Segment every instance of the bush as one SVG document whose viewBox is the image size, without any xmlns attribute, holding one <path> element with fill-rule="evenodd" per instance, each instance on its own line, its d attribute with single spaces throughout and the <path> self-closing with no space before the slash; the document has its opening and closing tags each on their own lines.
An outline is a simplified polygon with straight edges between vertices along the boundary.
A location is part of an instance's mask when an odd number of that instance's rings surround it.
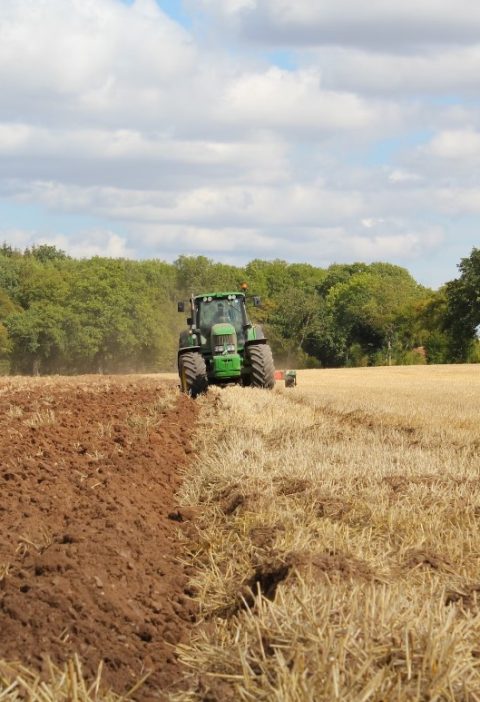
<svg viewBox="0 0 480 702">
<path fill-rule="evenodd" d="M 403 353 L 400 360 L 399 365 L 425 365 L 427 362 L 425 351 L 421 346 L 416 349 L 412 349 Z"/>
<path fill-rule="evenodd" d="M 448 341 L 444 333 L 440 331 L 432 331 L 425 342 L 425 347 L 428 364 L 440 364 L 448 362 Z"/>
<path fill-rule="evenodd" d="M 472 346 L 472 347 L 469 353 L 467 360 L 470 363 L 480 363 L 480 340 L 476 340 Z"/>
<path fill-rule="evenodd" d="M 365 353 L 362 347 L 359 343 L 355 343 L 350 346 L 348 353 L 348 360 L 346 365 L 352 367 L 365 367 L 371 364 L 369 356 Z"/>
</svg>

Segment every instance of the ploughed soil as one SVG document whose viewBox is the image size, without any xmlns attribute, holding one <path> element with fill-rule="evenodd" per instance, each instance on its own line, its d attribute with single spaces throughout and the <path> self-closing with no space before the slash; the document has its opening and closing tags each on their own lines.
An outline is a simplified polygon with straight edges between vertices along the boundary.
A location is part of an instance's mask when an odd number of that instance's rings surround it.
<svg viewBox="0 0 480 702">
<path fill-rule="evenodd" d="M 146 673 L 151 674 L 135 699 L 161 699 L 163 693 L 178 683 L 180 672 L 174 645 L 186 639 L 195 614 L 187 594 L 187 576 L 178 559 L 182 556 L 177 537 L 178 524 L 169 517 L 175 509 L 175 493 L 179 485 L 179 475 L 190 457 L 189 438 L 197 410 L 193 401 L 176 394 L 174 386 L 151 376 L 14 380 L 0 382 L 0 660 L 17 661 L 41 671 L 46 668 L 46 656 L 59 665 L 78 653 L 86 678 L 93 679 L 102 660 L 104 685 L 122 694 Z"/>
</svg>

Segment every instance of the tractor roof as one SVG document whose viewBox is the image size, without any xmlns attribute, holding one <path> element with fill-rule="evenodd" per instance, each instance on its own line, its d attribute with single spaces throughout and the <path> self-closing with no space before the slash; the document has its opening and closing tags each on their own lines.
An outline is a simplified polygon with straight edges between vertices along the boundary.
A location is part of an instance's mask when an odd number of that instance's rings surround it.
<svg viewBox="0 0 480 702">
<path fill-rule="evenodd" d="M 220 299 L 228 299 L 228 296 L 233 295 L 237 297 L 241 296 L 244 297 L 246 293 L 239 291 L 231 291 L 227 292 L 212 292 L 200 294 L 194 297 L 195 300 L 203 300 L 203 298 Z"/>
</svg>

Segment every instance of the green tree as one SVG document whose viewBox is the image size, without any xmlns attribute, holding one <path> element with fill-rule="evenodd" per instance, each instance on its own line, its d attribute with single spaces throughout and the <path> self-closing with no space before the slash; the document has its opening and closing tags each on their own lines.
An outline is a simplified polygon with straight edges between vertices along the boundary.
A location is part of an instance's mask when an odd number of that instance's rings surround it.
<svg viewBox="0 0 480 702">
<path fill-rule="evenodd" d="M 4 256 L 9 258 L 18 257 L 22 255 L 22 253 L 20 250 L 13 247 L 6 242 L 2 242 L 4 243 L 0 246 L 0 256 Z"/>
<path fill-rule="evenodd" d="M 9 297 L 12 301 L 17 301 L 19 286 L 19 272 L 21 265 L 22 259 L 0 252 L 0 290 L 3 290 Z"/>
<path fill-rule="evenodd" d="M 449 355 L 452 361 L 457 362 L 467 361 L 474 350 L 477 333 L 480 322 L 480 249 L 474 248 L 469 257 L 463 258 L 458 266 L 461 274 L 458 278 L 448 283 L 445 289 L 447 304 L 445 319 L 445 326 L 448 336 Z"/>
<path fill-rule="evenodd" d="M 246 279 L 252 291 L 266 300 L 274 299 L 279 296 L 291 287 L 291 278 L 289 270 L 289 264 L 283 260 L 277 259 L 273 261 L 264 261 L 256 259 L 247 264 L 245 268 Z"/>
<path fill-rule="evenodd" d="M 11 342 L 9 337 L 8 332 L 3 322 L 0 322 L 0 362 L 2 365 L 6 362 L 11 351 Z"/>
<path fill-rule="evenodd" d="M 437 291 L 429 291 L 426 295 L 417 305 L 414 314 L 414 324 L 418 345 L 422 345 L 425 350 L 428 364 L 437 364 L 449 362 L 448 337 L 444 327 L 447 304 L 445 289 L 444 287 Z"/>
<path fill-rule="evenodd" d="M 180 256 L 174 263 L 175 268 L 177 275 L 177 287 L 179 291 L 183 296 L 187 296 L 192 292 L 196 294 L 204 292 L 238 289 L 246 274 L 241 269 L 223 264 L 217 263 L 203 256 L 192 257 L 190 256 Z"/>
<path fill-rule="evenodd" d="M 318 294 L 325 298 L 328 294 L 330 290 L 340 283 L 345 283 L 354 275 L 365 272 L 369 269 L 367 264 L 357 262 L 352 264 L 333 264 L 327 269 L 323 278 L 317 285 L 317 290 Z"/>
<path fill-rule="evenodd" d="M 42 263 L 34 258 L 27 257 L 23 259 L 22 263 L 19 267 L 17 279 L 16 299 L 25 310 L 35 302 L 48 301 L 54 303 L 62 302 L 66 299 L 69 289 L 68 276 L 63 270 L 58 268 L 50 262 Z"/>
<path fill-rule="evenodd" d="M 20 311 L 20 308 L 12 301 L 4 290 L 0 289 L 0 373 L 7 373 L 10 367 L 10 356 L 12 349 L 12 342 L 5 324 L 6 319 L 12 314 Z"/>
<path fill-rule="evenodd" d="M 405 269 L 387 264 L 373 264 L 364 270 L 353 274 L 344 282 L 340 282 L 330 287 L 326 299 L 338 336 L 338 346 L 346 348 L 344 361 L 354 364 L 359 363 L 391 363 L 394 358 L 409 350 L 411 341 L 405 338 L 405 310 L 407 306 L 417 300 L 424 294 L 422 289 L 414 280 Z M 352 352 L 347 351 L 352 346 Z"/>
<path fill-rule="evenodd" d="M 305 352 L 316 359 L 319 364 L 325 367 L 337 367 L 345 365 L 348 357 L 348 350 L 347 339 L 344 330 L 338 327 L 332 311 L 327 302 L 323 297 L 318 296 L 316 302 L 316 312 L 306 336 L 303 346 Z"/>
<path fill-rule="evenodd" d="M 299 288 L 289 288 L 282 292 L 275 300 L 275 306 L 270 315 L 268 325 L 271 332 L 269 336 L 270 342 L 277 359 L 282 359 L 288 366 L 299 365 L 304 362 L 304 348 L 305 342 L 309 335 L 313 333 L 318 312 L 318 296 L 313 292 L 307 292 Z"/>
<path fill-rule="evenodd" d="M 12 368 L 15 372 L 37 374 L 51 371 L 56 369 L 65 344 L 64 320 L 65 314 L 64 308 L 58 305 L 43 301 L 33 303 L 27 310 L 10 314 L 5 321 L 5 326 L 8 331 L 12 346 Z"/>
<path fill-rule="evenodd" d="M 68 336 L 67 353 L 73 369 L 97 372 L 124 370 L 139 370 L 154 364 L 166 336 L 165 327 L 150 288 L 142 274 L 141 264 L 120 260 L 94 258 L 87 262 L 82 262 L 75 272 L 67 302 L 68 310 L 67 324 Z"/>
<path fill-rule="evenodd" d="M 65 252 L 52 245 L 42 244 L 43 245 L 33 246 L 29 249 L 25 249 L 25 257 L 31 256 L 42 263 L 63 260 L 69 258 Z"/>
</svg>

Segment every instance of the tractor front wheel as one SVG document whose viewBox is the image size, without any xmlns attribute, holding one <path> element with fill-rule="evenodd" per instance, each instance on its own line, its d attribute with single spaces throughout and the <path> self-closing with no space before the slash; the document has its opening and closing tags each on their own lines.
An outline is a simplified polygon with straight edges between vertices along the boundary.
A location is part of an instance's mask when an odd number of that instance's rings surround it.
<svg viewBox="0 0 480 702">
<path fill-rule="evenodd" d="M 275 374 L 274 363 L 271 349 L 268 344 L 255 344 L 248 347 L 247 353 L 251 370 L 251 386 L 259 388 L 265 388 L 270 389 L 274 387 L 275 383 Z"/>
<path fill-rule="evenodd" d="M 197 396 L 206 392 L 208 388 L 208 381 L 205 361 L 200 353 L 191 351 L 182 354 L 179 359 L 179 371 L 181 387 L 182 392 L 189 394 L 192 398 L 196 398 Z"/>
</svg>

